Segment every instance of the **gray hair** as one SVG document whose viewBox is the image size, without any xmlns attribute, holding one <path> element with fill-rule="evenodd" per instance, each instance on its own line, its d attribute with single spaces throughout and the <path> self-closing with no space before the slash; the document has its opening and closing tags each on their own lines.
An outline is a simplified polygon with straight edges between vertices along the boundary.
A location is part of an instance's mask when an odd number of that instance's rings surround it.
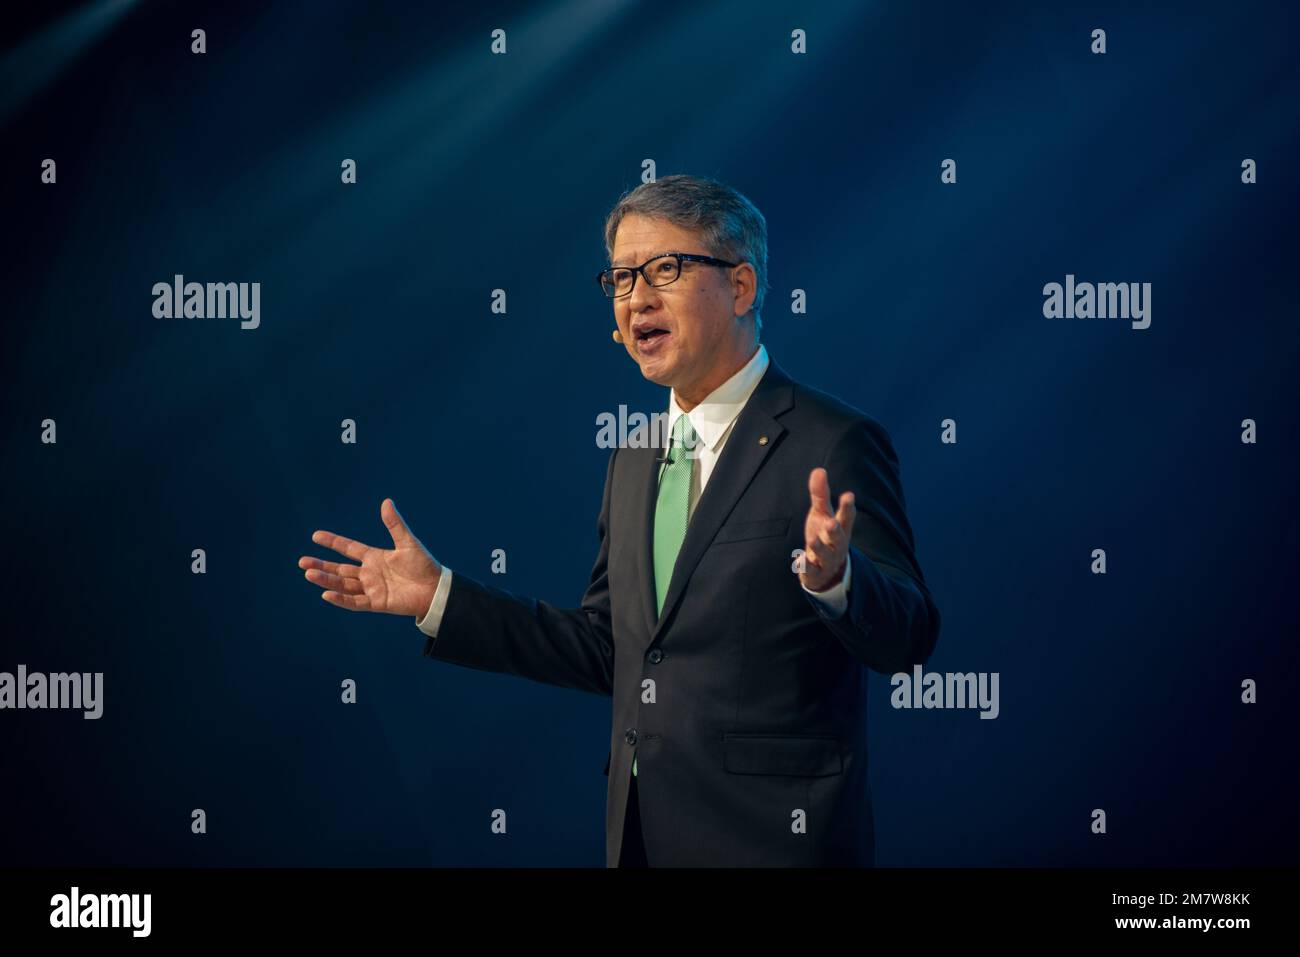
<svg viewBox="0 0 1300 957">
<path fill-rule="evenodd" d="M 749 262 L 756 272 L 756 293 L 751 309 L 757 331 L 761 331 L 761 311 L 768 287 L 767 234 L 765 218 L 752 202 L 734 188 L 711 178 L 674 174 L 638 186 L 621 197 L 607 218 L 604 231 L 607 254 L 612 261 L 614 243 L 618 227 L 624 217 L 631 214 L 664 220 L 674 225 L 696 231 L 709 255 L 735 262 Z"/>
</svg>

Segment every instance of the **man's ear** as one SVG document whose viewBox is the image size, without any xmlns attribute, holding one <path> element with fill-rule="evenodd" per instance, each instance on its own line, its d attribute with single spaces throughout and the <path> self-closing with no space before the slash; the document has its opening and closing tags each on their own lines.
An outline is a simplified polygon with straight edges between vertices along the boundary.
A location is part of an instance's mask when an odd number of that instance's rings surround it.
<svg viewBox="0 0 1300 957">
<path fill-rule="evenodd" d="M 751 284 L 753 288 L 753 297 L 751 300 L 750 306 L 746 313 L 738 317 L 742 319 L 753 316 L 753 306 L 757 299 L 758 290 L 757 283 L 757 272 L 751 263 L 739 264 L 747 267 L 748 274 L 752 277 Z M 738 284 L 738 281 L 733 278 L 733 283 Z M 737 274 L 742 271 L 738 268 L 736 271 Z"/>
</svg>

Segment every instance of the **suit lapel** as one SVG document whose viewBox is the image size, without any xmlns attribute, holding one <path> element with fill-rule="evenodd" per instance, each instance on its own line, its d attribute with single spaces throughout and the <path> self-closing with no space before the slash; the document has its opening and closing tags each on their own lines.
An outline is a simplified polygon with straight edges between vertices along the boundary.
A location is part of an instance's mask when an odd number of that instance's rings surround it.
<svg viewBox="0 0 1300 957">
<path fill-rule="evenodd" d="M 673 612 L 701 558 L 752 479 L 786 430 L 774 418 L 793 406 L 792 383 L 788 376 L 769 358 L 769 366 L 736 421 L 692 515 L 673 572 L 662 615 L 656 618 L 653 564 L 654 514 L 658 488 L 660 449 L 647 449 L 638 457 L 636 490 L 639 499 L 633 503 L 640 517 L 642 545 L 638 548 L 640 589 L 648 644 L 653 642 Z"/>
</svg>

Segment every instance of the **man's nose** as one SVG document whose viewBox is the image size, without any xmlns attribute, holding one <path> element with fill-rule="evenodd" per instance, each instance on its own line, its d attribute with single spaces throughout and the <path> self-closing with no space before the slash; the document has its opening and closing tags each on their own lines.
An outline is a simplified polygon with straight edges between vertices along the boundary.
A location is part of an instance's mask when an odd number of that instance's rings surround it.
<svg viewBox="0 0 1300 957">
<path fill-rule="evenodd" d="M 629 297 L 629 306 L 633 312 L 638 312 L 657 304 L 658 298 L 657 290 L 651 285 L 643 274 L 638 273 L 631 293 Z"/>
</svg>

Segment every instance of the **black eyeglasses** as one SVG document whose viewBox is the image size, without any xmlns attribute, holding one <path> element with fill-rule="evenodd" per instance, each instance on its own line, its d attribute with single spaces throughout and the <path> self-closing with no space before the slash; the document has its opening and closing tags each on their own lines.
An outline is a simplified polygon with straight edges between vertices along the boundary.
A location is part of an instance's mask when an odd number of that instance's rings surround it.
<svg viewBox="0 0 1300 957">
<path fill-rule="evenodd" d="M 618 298 L 628 295 L 632 292 L 638 274 L 644 277 L 648 284 L 655 287 L 664 286 L 680 278 L 682 261 L 696 262 L 723 267 L 733 267 L 740 264 L 725 261 L 714 257 L 673 252 L 660 254 L 637 267 L 615 266 L 600 271 L 596 278 L 607 298 Z"/>
</svg>

